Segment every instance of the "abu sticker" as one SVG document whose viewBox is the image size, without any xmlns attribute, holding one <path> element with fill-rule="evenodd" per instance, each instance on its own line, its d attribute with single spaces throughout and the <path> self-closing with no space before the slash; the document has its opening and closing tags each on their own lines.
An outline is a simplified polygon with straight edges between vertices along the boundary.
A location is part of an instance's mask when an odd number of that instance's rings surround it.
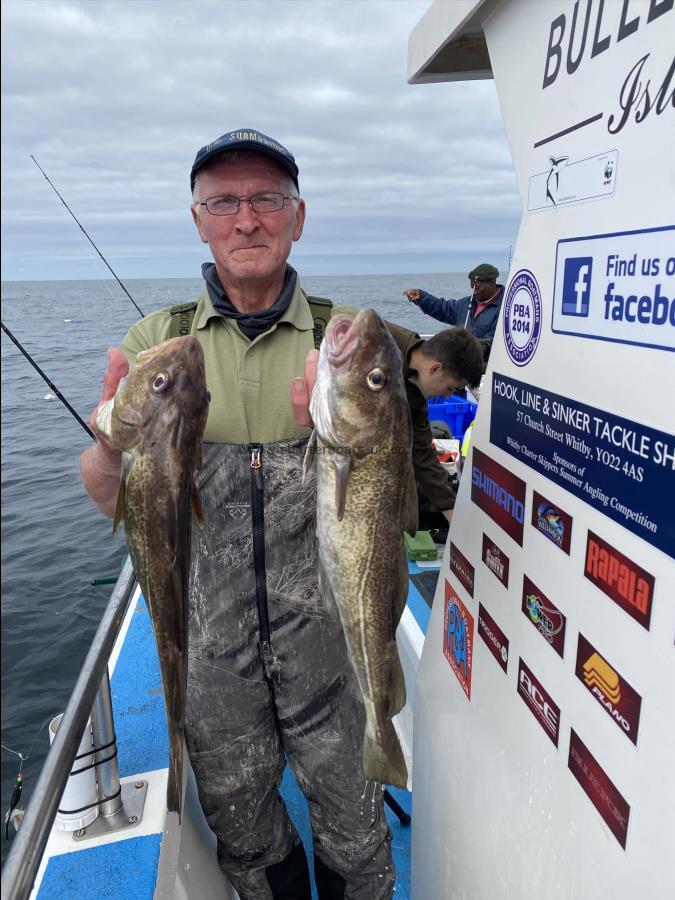
<svg viewBox="0 0 675 900">
<path fill-rule="evenodd" d="M 514 276 L 509 286 L 504 299 L 502 317 L 504 338 L 507 351 L 512 361 L 518 366 L 525 366 L 530 362 L 537 348 L 541 332 L 541 314 L 542 310 L 541 293 L 538 283 L 532 272 L 526 269 L 521 269 Z"/>
</svg>

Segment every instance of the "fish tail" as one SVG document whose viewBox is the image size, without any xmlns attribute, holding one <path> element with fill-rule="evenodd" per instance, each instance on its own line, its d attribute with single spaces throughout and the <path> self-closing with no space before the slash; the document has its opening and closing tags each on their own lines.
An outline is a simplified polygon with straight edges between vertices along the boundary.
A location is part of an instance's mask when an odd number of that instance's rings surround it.
<svg viewBox="0 0 675 900">
<path fill-rule="evenodd" d="M 407 788 L 408 776 L 407 767 L 399 740 L 393 725 L 390 721 L 385 721 L 379 729 L 378 739 L 374 738 L 369 729 L 366 730 L 363 752 L 363 768 L 366 779 L 383 784 L 388 784 L 403 789 Z"/>
</svg>

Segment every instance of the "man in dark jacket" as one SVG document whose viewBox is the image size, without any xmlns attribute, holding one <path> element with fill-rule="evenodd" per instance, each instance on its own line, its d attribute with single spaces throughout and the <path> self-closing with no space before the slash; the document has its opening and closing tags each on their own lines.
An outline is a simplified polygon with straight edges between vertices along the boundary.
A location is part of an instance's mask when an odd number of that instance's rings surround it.
<svg viewBox="0 0 675 900">
<path fill-rule="evenodd" d="M 504 292 L 504 286 L 496 283 L 499 271 L 493 266 L 484 262 L 472 270 L 468 275 L 472 294 L 459 299 L 449 299 L 439 298 L 419 289 L 407 289 L 402 293 L 425 313 L 440 321 L 450 325 L 464 327 L 483 343 L 485 363 L 494 337 Z"/>
</svg>

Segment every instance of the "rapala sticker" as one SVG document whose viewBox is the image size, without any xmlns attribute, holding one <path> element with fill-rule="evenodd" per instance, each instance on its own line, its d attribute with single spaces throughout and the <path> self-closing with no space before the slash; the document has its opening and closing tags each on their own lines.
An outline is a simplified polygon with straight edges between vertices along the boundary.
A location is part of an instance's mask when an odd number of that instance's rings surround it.
<svg viewBox="0 0 675 900">
<path fill-rule="evenodd" d="M 675 225 L 651 229 L 564 239 L 557 244 L 552 323 L 552 331 L 584 338 L 644 346 L 664 350 L 675 351 Z"/>
<path fill-rule="evenodd" d="M 544 638 L 560 656 L 564 658 L 564 647 L 566 627 L 566 618 L 555 605 L 528 577 L 524 574 L 521 610 Z"/>
<path fill-rule="evenodd" d="M 573 729 L 571 731 L 568 767 L 621 846 L 625 851 L 630 812 L 630 806 Z"/>
<path fill-rule="evenodd" d="M 642 698 L 634 689 L 582 634 L 579 634 L 575 674 L 601 707 L 627 737 L 636 745 L 639 725 Z"/>
<path fill-rule="evenodd" d="M 505 293 L 502 312 L 502 321 L 505 346 L 512 361 L 518 366 L 524 366 L 530 362 L 537 348 L 541 332 L 541 292 L 537 281 L 532 272 L 526 269 L 520 269 L 514 276 Z"/>
<path fill-rule="evenodd" d="M 561 509 L 558 505 L 552 503 L 536 491 L 533 491 L 533 499 L 531 524 L 549 540 L 569 555 L 570 551 L 572 526 L 572 517 Z"/>
<path fill-rule="evenodd" d="M 655 581 L 653 576 L 607 542 L 589 530 L 588 534 L 584 570 L 584 575 L 612 600 L 648 631 L 650 626 L 654 586 Z"/>
<path fill-rule="evenodd" d="M 477 448 L 473 448 L 472 457 L 472 478 L 471 499 L 522 547 L 525 509 L 526 485 L 523 481 Z"/>
<path fill-rule="evenodd" d="M 451 571 L 455 574 L 457 578 L 467 591 L 472 598 L 474 591 L 474 568 L 453 542 L 450 542 L 450 559 L 449 563 Z"/>
<path fill-rule="evenodd" d="M 509 650 L 509 641 L 501 629 L 482 604 L 479 603 L 478 632 L 490 652 L 503 670 L 505 672 L 507 671 Z"/>
<path fill-rule="evenodd" d="M 445 586 L 445 600 L 443 646 L 443 652 L 458 680 L 466 696 L 470 701 L 473 648 L 474 620 L 469 611 L 462 602 L 446 579 Z"/>
<path fill-rule="evenodd" d="M 517 691 L 520 695 L 549 738 L 556 748 L 558 747 L 560 719 L 560 709 L 520 657 L 519 663 Z"/>
<path fill-rule="evenodd" d="M 503 551 L 484 533 L 482 541 L 482 559 L 486 566 L 505 587 L 508 588 L 509 576 L 509 559 Z"/>
</svg>

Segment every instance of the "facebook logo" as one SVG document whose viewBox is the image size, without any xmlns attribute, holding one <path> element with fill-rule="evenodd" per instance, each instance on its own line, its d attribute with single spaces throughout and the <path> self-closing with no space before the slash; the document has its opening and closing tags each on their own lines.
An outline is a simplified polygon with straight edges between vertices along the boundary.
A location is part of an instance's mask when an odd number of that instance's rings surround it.
<svg viewBox="0 0 675 900">
<path fill-rule="evenodd" d="M 562 300 L 562 315 L 569 316 L 588 317 L 593 258 L 589 257 L 572 257 L 565 260 Z"/>
</svg>

